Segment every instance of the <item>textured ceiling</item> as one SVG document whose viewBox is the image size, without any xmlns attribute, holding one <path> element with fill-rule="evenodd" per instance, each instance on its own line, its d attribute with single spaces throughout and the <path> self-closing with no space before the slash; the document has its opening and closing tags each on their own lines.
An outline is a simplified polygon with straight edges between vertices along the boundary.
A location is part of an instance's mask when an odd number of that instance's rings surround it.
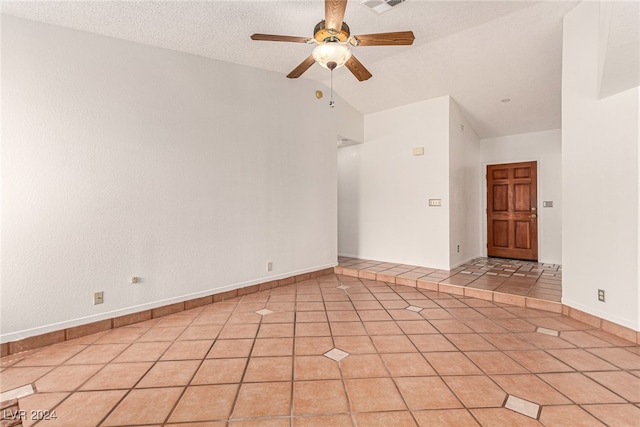
<svg viewBox="0 0 640 427">
<path fill-rule="evenodd" d="M 493 137 L 556 128 L 560 128 L 562 17 L 578 3 L 573 1 L 436 1 L 410 0 L 379 16 L 357 0 L 348 2 L 345 19 L 354 34 L 412 30 L 417 38 L 412 46 L 358 47 L 353 49 L 354 54 L 374 75 L 369 81 L 358 82 L 345 67 L 334 72 L 334 90 L 363 114 L 450 94 L 460 105 L 480 137 Z M 311 53 L 312 46 L 301 44 L 251 41 L 249 37 L 253 32 L 311 37 L 314 25 L 324 17 L 323 0 L 282 1 L 278 0 L 233 0 L 229 1 L 134 1 L 22 2 L 2 1 L 2 12 L 11 15 L 269 70 L 282 74 L 282 78 Z M 302 76 L 328 84 L 329 72 L 316 64 Z M 511 98 L 511 103 L 500 103 L 502 98 Z"/>
</svg>

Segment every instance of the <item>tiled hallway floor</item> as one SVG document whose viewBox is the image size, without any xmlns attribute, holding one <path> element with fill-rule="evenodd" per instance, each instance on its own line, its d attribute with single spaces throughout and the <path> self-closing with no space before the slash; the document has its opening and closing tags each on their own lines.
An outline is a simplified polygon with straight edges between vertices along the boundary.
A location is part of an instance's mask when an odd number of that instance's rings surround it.
<svg viewBox="0 0 640 427">
<path fill-rule="evenodd" d="M 444 270 L 401 264 L 344 257 L 339 257 L 339 266 L 356 270 L 388 276 L 411 279 L 421 279 L 435 282 L 529 297 L 556 302 L 561 301 L 562 269 L 560 265 L 517 260 L 494 258 L 477 258 L 451 270 Z"/>
<path fill-rule="evenodd" d="M 560 314 L 333 274 L 224 301 L 2 359 L 1 386 L 2 392 L 31 384 L 38 392 L 19 400 L 20 409 L 26 412 L 25 426 L 33 425 L 30 410 L 55 411 L 56 419 L 35 425 L 80 426 L 364 426 L 637 426 L 640 419 L 640 347 Z"/>
</svg>

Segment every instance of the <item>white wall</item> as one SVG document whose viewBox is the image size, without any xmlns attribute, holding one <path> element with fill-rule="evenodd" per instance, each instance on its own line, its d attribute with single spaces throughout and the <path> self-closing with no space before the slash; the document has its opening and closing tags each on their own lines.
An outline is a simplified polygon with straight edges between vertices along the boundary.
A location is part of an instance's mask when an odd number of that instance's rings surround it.
<svg viewBox="0 0 640 427">
<path fill-rule="evenodd" d="M 486 214 L 486 166 L 492 164 L 511 163 L 527 161 L 538 161 L 538 256 L 540 262 L 556 264 L 562 264 L 562 158 L 561 129 L 552 130 L 492 138 L 481 139 L 482 179 L 482 242 L 487 243 Z M 543 201 L 553 201 L 553 208 L 543 208 Z M 486 256 L 486 245 L 483 244 L 482 253 Z"/>
<path fill-rule="evenodd" d="M 449 98 L 445 96 L 376 113 L 365 116 L 365 143 L 338 149 L 339 195 L 339 254 L 371 259 L 443 268 L 449 267 Z M 428 207 L 429 198 L 442 198 L 442 207 Z M 424 147 L 424 156 L 412 156 L 413 147 Z"/>
<path fill-rule="evenodd" d="M 636 1 L 606 1 L 600 2 L 599 43 L 598 60 L 599 64 L 598 95 L 600 99 L 636 87 L 640 85 L 640 29 L 640 3 Z"/>
<path fill-rule="evenodd" d="M 338 148 L 337 153 L 338 211 L 338 255 L 358 257 L 360 252 L 360 207 L 361 203 L 360 196 L 360 175 L 361 151 L 362 147 L 359 145 L 353 145 Z"/>
<path fill-rule="evenodd" d="M 449 131 L 450 197 L 450 266 L 455 267 L 481 255 L 481 233 L 480 212 L 482 188 L 481 183 L 480 140 L 471 125 L 463 115 L 456 102 L 452 99 L 450 105 Z"/>
<path fill-rule="evenodd" d="M 563 90 L 562 165 L 563 199 L 562 225 L 563 233 L 563 303 L 633 329 L 640 330 L 638 227 L 639 185 L 638 173 L 639 111 L 638 107 L 640 92 L 638 87 L 598 100 L 598 46 L 603 35 L 599 33 L 600 5 L 596 2 L 582 2 L 564 17 L 563 70 L 562 82 Z M 597 289 L 605 289 L 607 301 L 603 303 L 597 301 Z"/>
<path fill-rule="evenodd" d="M 363 140 L 363 117 L 338 97 L 335 110 L 313 96 L 319 84 L 302 79 L 292 81 L 278 74 L 5 16 L 2 20 L 2 279 L 1 338 L 3 342 L 277 278 L 336 265 L 337 250 L 336 135 Z M 105 291 L 105 304 L 92 306 L 93 292 Z M 141 276 L 140 284 L 128 284 L 130 276 Z M 266 272 L 266 261 L 273 261 L 274 271 Z"/>
</svg>

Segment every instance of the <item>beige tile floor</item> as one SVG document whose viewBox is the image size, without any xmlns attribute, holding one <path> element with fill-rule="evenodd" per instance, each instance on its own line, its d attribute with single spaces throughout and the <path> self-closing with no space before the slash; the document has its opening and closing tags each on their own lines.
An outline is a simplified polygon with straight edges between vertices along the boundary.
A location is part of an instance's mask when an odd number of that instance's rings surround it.
<svg viewBox="0 0 640 427">
<path fill-rule="evenodd" d="M 444 426 L 638 426 L 640 422 L 640 346 L 559 314 L 352 277 L 334 274 L 221 302 L 1 359 L 0 386 L 2 393 L 31 383 L 38 392 L 19 400 L 20 410 L 27 412 L 22 425 L 81 426 Z M 55 411 L 56 420 L 33 422 L 31 411 Z"/>
</svg>

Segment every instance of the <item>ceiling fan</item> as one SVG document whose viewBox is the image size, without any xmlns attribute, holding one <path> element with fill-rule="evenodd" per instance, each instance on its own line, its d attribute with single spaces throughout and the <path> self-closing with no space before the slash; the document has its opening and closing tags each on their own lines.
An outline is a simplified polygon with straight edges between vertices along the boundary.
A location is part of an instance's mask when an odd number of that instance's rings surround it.
<svg viewBox="0 0 640 427">
<path fill-rule="evenodd" d="M 351 53 L 351 47 L 360 46 L 405 45 L 411 45 L 415 38 L 412 31 L 391 32 L 352 36 L 348 25 L 343 21 L 347 0 L 325 0 L 325 19 L 319 22 L 314 29 L 314 34 L 313 38 L 264 34 L 253 34 L 250 39 L 261 41 L 271 41 L 316 44 L 312 54 L 308 57 L 287 75 L 288 78 L 298 78 L 316 62 L 331 71 L 345 65 L 359 81 L 366 81 L 373 76 Z"/>
</svg>

